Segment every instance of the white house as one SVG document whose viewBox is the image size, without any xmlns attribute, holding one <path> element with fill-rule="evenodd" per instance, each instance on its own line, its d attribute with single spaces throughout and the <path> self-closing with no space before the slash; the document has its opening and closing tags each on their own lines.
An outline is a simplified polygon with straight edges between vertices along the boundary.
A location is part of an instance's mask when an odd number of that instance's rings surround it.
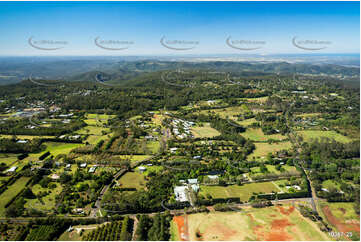
<svg viewBox="0 0 361 242">
<path fill-rule="evenodd" d="M 187 186 L 176 186 L 174 189 L 175 197 L 176 201 L 183 202 L 184 202 L 188 201 L 187 194 Z"/>
</svg>

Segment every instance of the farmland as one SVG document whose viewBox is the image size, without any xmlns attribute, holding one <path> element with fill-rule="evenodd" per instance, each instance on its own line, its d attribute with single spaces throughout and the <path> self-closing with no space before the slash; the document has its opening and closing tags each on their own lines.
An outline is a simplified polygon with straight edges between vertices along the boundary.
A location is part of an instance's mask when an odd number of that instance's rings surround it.
<svg viewBox="0 0 361 242">
<path fill-rule="evenodd" d="M 20 192 L 21 192 L 23 188 L 25 188 L 26 183 L 31 179 L 28 177 L 21 177 L 13 184 L 7 188 L 7 190 L 0 195 L 0 217 L 4 217 L 5 213 L 5 205 L 14 197 Z"/>
<path fill-rule="evenodd" d="M 313 139 L 321 139 L 322 137 L 327 138 L 334 139 L 339 142 L 346 143 L 351 141 L 351 139 L 347 137 L 335 132 L 336 131 L 329 131 L 311 130 L 307 130 L 303 131 L 297 131 L 298 135 L 302 136 L 306 141 L 310 141 Z"/>
<path fill-rule="evenodd" d="M 250 139 L 254 141 L 266 141 L 270 139 L 277 140 L 283 140 L 287 138 L 286 136 L 280 134 L 264 135 L 264 134 L 260 128 L 248 128 L 245 133 L 240 134 L 244 137 Z"/>
<path fill-rule="evenodd" d="M 278 206 L 274 207 L 264 208 L 259 209 L 245 208 L 246 213 L 234 212 L 219 212 L 203 213 L 187 215 L 187 219 L 189 235 L 189 240 L 204 240 L 208 241 L 231 240 L 245 240 L 249 241 L 256 240 L 260 241 L 265 240 L 279 241 L 286 240 L 290 241 L 295 240 L 305 241 L 312 240 L 327 241 L 331 239 L 320 231 L 315 223 L 305 218 L 292 206 Z"/>
<path fill-rule="evenodd" d="M 192 128 L 192 132 L 195 138 L 207 138 L 207 137 L 211 138 L 219 135 L 220 133 L 216 130 L 212 128 L 211 128 L 209 123 L 204 123 L 203 126 L 199 126 Z"/>
<path fill-rule="evenodd" d="M 256 147 L 255 151 L 248 156 L 250 157 L 264 157 L 269 153 L 273 153 L 277 151 L 283 150 L 287 150 L 291 148 L 292 146 L 292 144 L 290 142 L 286 141 L 287 142 L 271 143 L 273 144 L 265 143 L 255 143 L 255 147 Z"/>
<path fill-rule="evenodd" d="M 201 186 L 200 189 L 200 195 L 207 196 L 207 194 L 211 195 L 213 199 L 214 198 L 219 198 L 240 197 L 241 202 L 242 201 L 248 201 L 251 196 L 255 193 L 263 193 L 280 192 L 281 190 L 271 182 L 261 182 L 257 183 L 245 184 L 241 186 L 235 185 L 233 185 L 224 187 L 218 186 Z"/>
</svg>

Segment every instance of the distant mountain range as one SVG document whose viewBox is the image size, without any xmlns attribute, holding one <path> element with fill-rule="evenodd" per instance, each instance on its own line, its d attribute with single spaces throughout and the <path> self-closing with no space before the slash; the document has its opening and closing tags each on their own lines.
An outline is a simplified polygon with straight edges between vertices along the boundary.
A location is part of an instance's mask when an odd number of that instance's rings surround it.
<svg viewBox="0 0 361 242">
<path fill-rule="evenodd" d="M 142 57 L 0 57 L 0 85 L 5 84 L 16 83 L 29 78 L 29 77 L 53 80 L 80 81 L 94 81 L 97 73 L 100 72 L 106 73 L 111 76 L 111 80 L 115 82 L 130 80 L 142 74 L 158 71 L 184 69 L 192 70 L 196 69 L 214 71 L 230 72 L 245 76 L 256 75 L 267 75 L 272 73 L 287 74 L 318 75 L 347 78 L 351 80 L 359 80 L 359 75 L 360 71 L 359 67 L 355 67 L 338 64 L 328 64 L 325 62 L 320 64 L 308 63 L 294 63 L 283 61 L 276 62 L 272 61 L 209 61 L 216 56 L 202 59 L 199 57 L 193 57 L 189 59 L 171 57 L 153 58 L 153 59 Z M 349 60 L 345 59 L 343 63 L 355 63 L 354 56 Z M 321 59 L 326 57 L 318 57 Z"/>
</svg>

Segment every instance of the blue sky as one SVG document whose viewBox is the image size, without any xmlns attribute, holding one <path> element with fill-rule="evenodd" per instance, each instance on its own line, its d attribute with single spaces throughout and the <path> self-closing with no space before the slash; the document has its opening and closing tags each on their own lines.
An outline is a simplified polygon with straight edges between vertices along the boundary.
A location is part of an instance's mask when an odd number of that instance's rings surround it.
<svg viewBox="0 0 361 242">
<path fill-rule="evenodd" d="M 34 2 L 0 2 L 0 28 L 3 32 L 0 36 L 0 55 L 156 55 L 199 54 L 266 54 L 289 53 L 359 53 L 360 39 L 360 9 L 359 2 L 106 2 Z M 107 47 L 130 47 L 124 50 L 108 50 L 97 47 L 93 42 L 97 36 L 100 40 L 125 41 L 132 42 L 128 45 L 102 44 Z M 57 43 L 51 45 L 38 42 L 42 40 L 66 42 L 61 49 L 49 51 L 41 50 L 33 47 L 27 42 L 31 36 L 36 46 L 45 47 L 60 47 Z M 175 50 L 167 48 L 161 45 L 160 41 L 162 37 L 166 40 L 190 41 L 194 44 L 187 45 L 167 43 L 172 47 L 195 47 L 189 50 Z M 295 36 L 298 41 L 315 40 L 323 43 L 309 44 L 305 47 L 327 47 L 321 50 L 307 50 L 295 47 L 291 42 Z M 226 40 L 230 36 L 232 41 L 238 40 L 257 42 L 252 44 L 239 44 L 232 42 L 236 47 L 259 47 L 257 50 L 240 50 L 227 45 Z"/>
</svg>

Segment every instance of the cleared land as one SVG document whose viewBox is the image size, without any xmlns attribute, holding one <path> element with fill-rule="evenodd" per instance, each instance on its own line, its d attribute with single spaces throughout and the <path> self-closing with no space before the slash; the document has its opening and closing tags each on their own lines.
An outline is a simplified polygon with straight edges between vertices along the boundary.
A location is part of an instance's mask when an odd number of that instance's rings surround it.
<svg viewBox="0 0 361 242">
<path fill-rule="evenodd" d="M 346 143 L 353 141 L 349 138 L 338 133 L 334 131 L 330 131 L 312 130 L 306 130 L 304 131 L 298 131 L 297 133 L 301 136 L 307 141 L 311 141 L 313 139 L 319 139 L 322 137 L 333 139 L 334 139 L 339 142 Z"/>
<path fill-rule="evenodd" d="M 286 142 L 281 142 L 269 144 L 270 143 L 255 143 L 256 149 L 247 157 L 264 157 L 269 153 L 273 153 L 277 151 L 284 150 L 284 149 L 287 150 L 291 148 L 292 146 L 292 144 L 288 141 Z"/>
<path fill-rule="evenodd" d="M 241 202 L 242 201 L 248 201 L 251 196 L 255 193 L 261 193 L 259 192 L 266 193 L 277 192 L 281 192 L 281 191 L 274 183 L 270 182 L 262 182 L 258 183 L 255 183 L 245 184 L 241 186 L 235 185 L 223 187 L 224 186 L 201 186 L 200 189 L 200 194 L 204 195 L 206 197 L 207 194 L 211 195 L 213 199 L 214 198 L 219 198 L 240 197 Z"/>
<path fill-rule="evenodd" d="M 45 144 L 47 148 L 46 151 L 48 151 L 55 157 L 60 154 L 66 154 L 70 153 L 71 150 L 81 146 L 84 144 L 69 143 L 51 142 L 46 142 L 43 144 Z"/>
<path fill-rule="evenodd" d="M 120 187 L 125 188 L 134 188 L 138 190 L 142 188 L 144 188 L 146 182 L 143 174 L 141 174 L 138 172 L 128 172 L 122 176 L 118 181 Z"/>
<path fill-rule="evenodd" d="M 205 123 L 204 122 L 203 127 L 198 126 L 194 127 L 191 129 L 193 134 L 195 138 L 211 138 L 220 135 L 220 134 L 216 129 L 212 128 L 211 128 L 209 123 Z"/>
<path fill-rule="evenodd" d="M 360 234 L 360 219 L 359 215 L 355 212 L 353 207 L 354 203 L 339 202 L 333 203 L 322 202 L 321 205 L 322 211 L 328 222 L 335 228 L 337 232 L 343 232 L 345 235 L 351 232 L 358 235 L 359 238 Z M 345 236 L 338 238 L 341 240 L 349 240 L 350 238 Z"/>
<path fill-rule="evenodd" d="M 279 134 L 265 135 L 262 130 L 261 128 L 248 128 L 246 131 L 246 132 L 241 133 L 242 136 L 253 141 L 266 141 L 270 139 L 277 140 L 282 140 L 287 139 L 287 137 L 283 135 Z"/>
<path fill-rule="evenodd" d="M 320 231 L 316 224 L 310 220 L 305 218 L 292 206 L 278 206 L 258 209 L 248 208 L 244 210 L 248 213 L 232 212 L 220 212 L 202 213 L 187 215 L 187 219 L 189 235 L 189 239 L 194 241 L 198 240 L 211 241 L 219 240 L 217 241 L 245 240 L 250 241 L 255 240 L 260 241 L 264 240 L 269 241 L 290 241 L 294 240 L 303 241 L 326 241 L 330 240 L 327 235 Z"/>
<path fill-rule="evenodd" d="M 50 189 L 41 187 L 38 183 L 32 187 L 33 194 L 37 195 L 41 192 L 49 192 L 49 194 L 45 196 L 40 199 L 34 198 L 36 199 L 27 199 L 27 204 L 26 202 L 25 207 L 30 208 L 32 208 L 45 211 L 49 210 L 55 207 L 56 201 L 55 197 L 60 193 L 62 189 L 60 184 L 55 183 L 53 184 L 56 184 L 56 188 L 54 188 Z"/>
</svg>

